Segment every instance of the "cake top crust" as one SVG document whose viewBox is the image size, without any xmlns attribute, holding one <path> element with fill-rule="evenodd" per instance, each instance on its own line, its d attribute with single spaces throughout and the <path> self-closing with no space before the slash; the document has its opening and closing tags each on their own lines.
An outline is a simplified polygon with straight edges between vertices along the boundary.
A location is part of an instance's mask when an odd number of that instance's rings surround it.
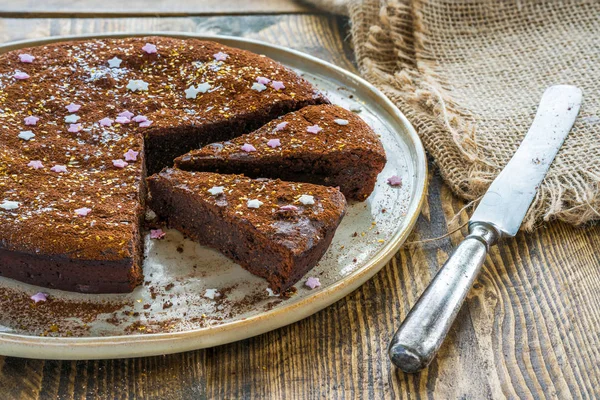
<svg viewBox="0 0 600 400">
<path fill-rule="evenodd" d="M 350 152 L 356 152 L 371 153 L 385 160 L 385 152 L 377 135 L 361 118 L 354 113 L 336 105 L 324 104 L 304 107 L 300 110 L 286 114 L 268 123 L 255 131 L 235 138 L 229 141 L 214 143 L 176 158 L 175 163 L 178 167 L 193 166 L 195 161 L 205 159 L 223 159 L 258 160 L 268 158 L 297 157 L 298 155 L 310 153 L 314 157 L 333 153 Z"/>
<path fill-rule="evenodd" d="M 240 175 L 232 175 L 204 172 L 183 171 L 175 168 L 168 168 L 153 176 L 148 180 L 167 180 L 174 189 L 193 195 L 197 201 L 205 203 L 216 208 L 224 221 L 235 221 L 242 225 L 247 225 L 267 238 L 286 247 L 294 254 L 299 255 L 313 247 L 331 226 L 337 226 L 346 209 L 346 202 L 342 193 L 335 188 L 305 183 L 295 183 L 269 179 L 253 179 Z"/>
<path fill-rule="evenodd" d="M 0 55 L 0 235 L 0 248 L 31 253 L 57 255 L 79 259 L 112 260 L 131 257 L 137 244 L 137 226 L 143 210 L 144 164 L 144 135 L 166 134 L 169 128 L 223 122 L 262 107 L 270 107 L 286 99 L 311 99 L 320 96 L 310 85 L 295 73 L 269 58 L 213 42 L 163 37 L 133 38 L 74 41 L 16 50 Z"/>
</svg>

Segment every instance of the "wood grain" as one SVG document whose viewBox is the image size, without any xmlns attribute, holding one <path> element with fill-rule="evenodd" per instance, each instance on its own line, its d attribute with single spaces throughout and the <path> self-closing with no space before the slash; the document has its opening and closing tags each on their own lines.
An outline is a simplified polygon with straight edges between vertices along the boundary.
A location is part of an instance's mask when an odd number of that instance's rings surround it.
<svg viewBox="0 0 600 400">
<path fill-rule="evenodd" d="M 530 234 L 521 234 L 493 249 L 441 351 L 428 370 L 416 375 L 408 375 L 392 368 L 386 354 L 388 341 L 402 319 L 463 235 L 460 231 L 433 243 L 405 246 L 379 274 L 349 296 L 313 316 L 293 325 L 247 340 L 215 348 L 173 355 L 135 359 L 96 361 L 43 361 L 0 357 L 0 397 L 12 399 L 61 398 L 111 398 L 179 399 L 230 398 L 317 399 L 392 398 L 410 399 L 431 398 L 451 399 L 456 398 L 592 398 L 600 396 L 600 257 L 596 249 L 600 248 L 600 227 L 581 229 L 560 224 L 550 224 Z M 232 34 L 257 38 L 302 50 L 354 70 L 351 52 L 345 38 L 347 21 L 323 15 L 283 15 L 273 16 L 190 18 L 43 19 L 0 19 L 0 37 L 3 41 L 63 34 L 118 31 L 171 30 Z M 454 197 L 436 174 L 432 173 L 426 206 L 409 241 L 439 237 L 468 220 L 463 203 Z"/>
<path fill-rule="evenodd" d="M 97 17 L 132 16 L 184 16 L 235 15 L 299 13 L 315 12 L 299 1 L 291 0 L 252 0 L 248 1 L 230 0 L 132 0 L 126 1 L 112 0 L 23 0 L 21 1 L 6 1 L 0 2 L 0 17 L 22 17 L 26 18 L 39 17 L 81 17 L 90 16 Z"/>
</svg>

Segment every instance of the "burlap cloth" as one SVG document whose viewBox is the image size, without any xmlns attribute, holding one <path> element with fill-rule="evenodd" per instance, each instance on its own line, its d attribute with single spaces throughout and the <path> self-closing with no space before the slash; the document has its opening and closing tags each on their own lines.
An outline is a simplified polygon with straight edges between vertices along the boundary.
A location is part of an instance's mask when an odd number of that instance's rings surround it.
<svg viewBox="0 0 600 400">
<path fill-rule="evenodd" d="M 352 37 L 360 72 L 394 101 L 415 126 L 426 148 L 437 164 L 443 178 L 456 194 L 468 200 L 478 199 L 514 153 L 532 122 L 539 100 L 546 87 L 555 84 L 575 84 L 583 90 L 584 102 L 577 122 L 550 169 L 524 221 L 523 228 L 530 229 L 543 220 L 558 219 L 577 225 L 600 217 L 600 141 L 600 1 L 584 1 L 404 0 L 309 0 L 334 12 L 346 12 L 350 16 Z"/>
</svg>

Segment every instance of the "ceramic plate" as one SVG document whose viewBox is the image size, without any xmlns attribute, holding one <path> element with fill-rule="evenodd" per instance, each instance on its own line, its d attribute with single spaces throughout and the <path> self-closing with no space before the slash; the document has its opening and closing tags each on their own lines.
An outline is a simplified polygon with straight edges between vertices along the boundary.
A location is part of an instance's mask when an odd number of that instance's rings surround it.
<svg viewBox="0 0 600 400">
<path fill-rule="evenodd" d="M 0 45 L 0 52 L 59 41 L 97 37 L 114 37 L 160 35 L 212 40 L 268 56 L 292 68 L 324 92 L 332 102 L 357 112 L 381 137 L 388 160 L 374 191 L 366 201 L 351 204 L 326 254 L 315 268 L 296 284 L 296 291 L 285 296 L 277 296 L 269 292 L 265 281 L 250 274 L 217 252 L 185 239 L 176 230 L 167 231 L 166 240 L 151 240 L 146 234 L 144 272 L 147 281 L 130 294 L 91 295 L 44 289 L 0 277 L 0 355 L 55 359 L 93 359 L 144 356 L 178 352 L 223 344 L 257 335 L 297 321 L 318 311 L 353 291 L 380 270 L 395 253 L 408 235 L 416 220 L 423 201 L 427 174 L 424 150 L 413 128 L 400 111 L 380 92 L 364 80 L 335 66 L 303 53 L 256 41 L 231 37 L 165 33 L 141 33 L 62 37 Z M 35 304 L 28 298 L 40 290 L 49 294 L 49 302 Z M 400 188 L 390 187 L 385 180 L 392 175 L 402 176 L 403 184 Z M 319 277 L 321 287 L 311 290 L 303 285 L 307 277 Z M 210 294 L 216 291 L 219 295 L 213 298 Z"/>
</svg>

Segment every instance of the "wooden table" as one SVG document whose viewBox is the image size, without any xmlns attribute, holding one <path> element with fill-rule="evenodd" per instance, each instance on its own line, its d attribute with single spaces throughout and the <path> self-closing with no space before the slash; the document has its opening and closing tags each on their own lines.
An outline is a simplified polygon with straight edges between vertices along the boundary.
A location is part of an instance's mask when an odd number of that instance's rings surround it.
<svg viewBox="0 0 600 400">
<path fill-rule="evenodd" d="M 39 398 L 238 398 L 326 398 L 535 398 L 539 397 L 580 398 L 600 396 L 600 254 L 599 227 L 575 228 L 554 222 L 528 234 L 521 234 L 492 251 L 437 359 L 424 373 L 409 376 L 392 368 L 385 352 L 390 336 L 464 233 L 457 232 L 442 240 L 404 247 L 384 269 L 360 289 L 330 307 L 298 323 L 248 340 L 215 348 L 179 354 L 147 358 L 97 361 L 45 361 L 0 357 L 0 398 L 18 399 Z M 167 2 L 136 0 L 51 0 L 43 1 L 29 0 L 0 4 L 0 41 L 82 33 L 124 31 L 180 31 L 225 34 L 255 38 L 304 51 L 356 72 L 348 36 L 348 20 L 323 14 L 288 1 L 174 0 Z M 433 169 L 427 202 L 410 242 L 439 236 L 467 221 L 468 216 Z"/>
</svg>

